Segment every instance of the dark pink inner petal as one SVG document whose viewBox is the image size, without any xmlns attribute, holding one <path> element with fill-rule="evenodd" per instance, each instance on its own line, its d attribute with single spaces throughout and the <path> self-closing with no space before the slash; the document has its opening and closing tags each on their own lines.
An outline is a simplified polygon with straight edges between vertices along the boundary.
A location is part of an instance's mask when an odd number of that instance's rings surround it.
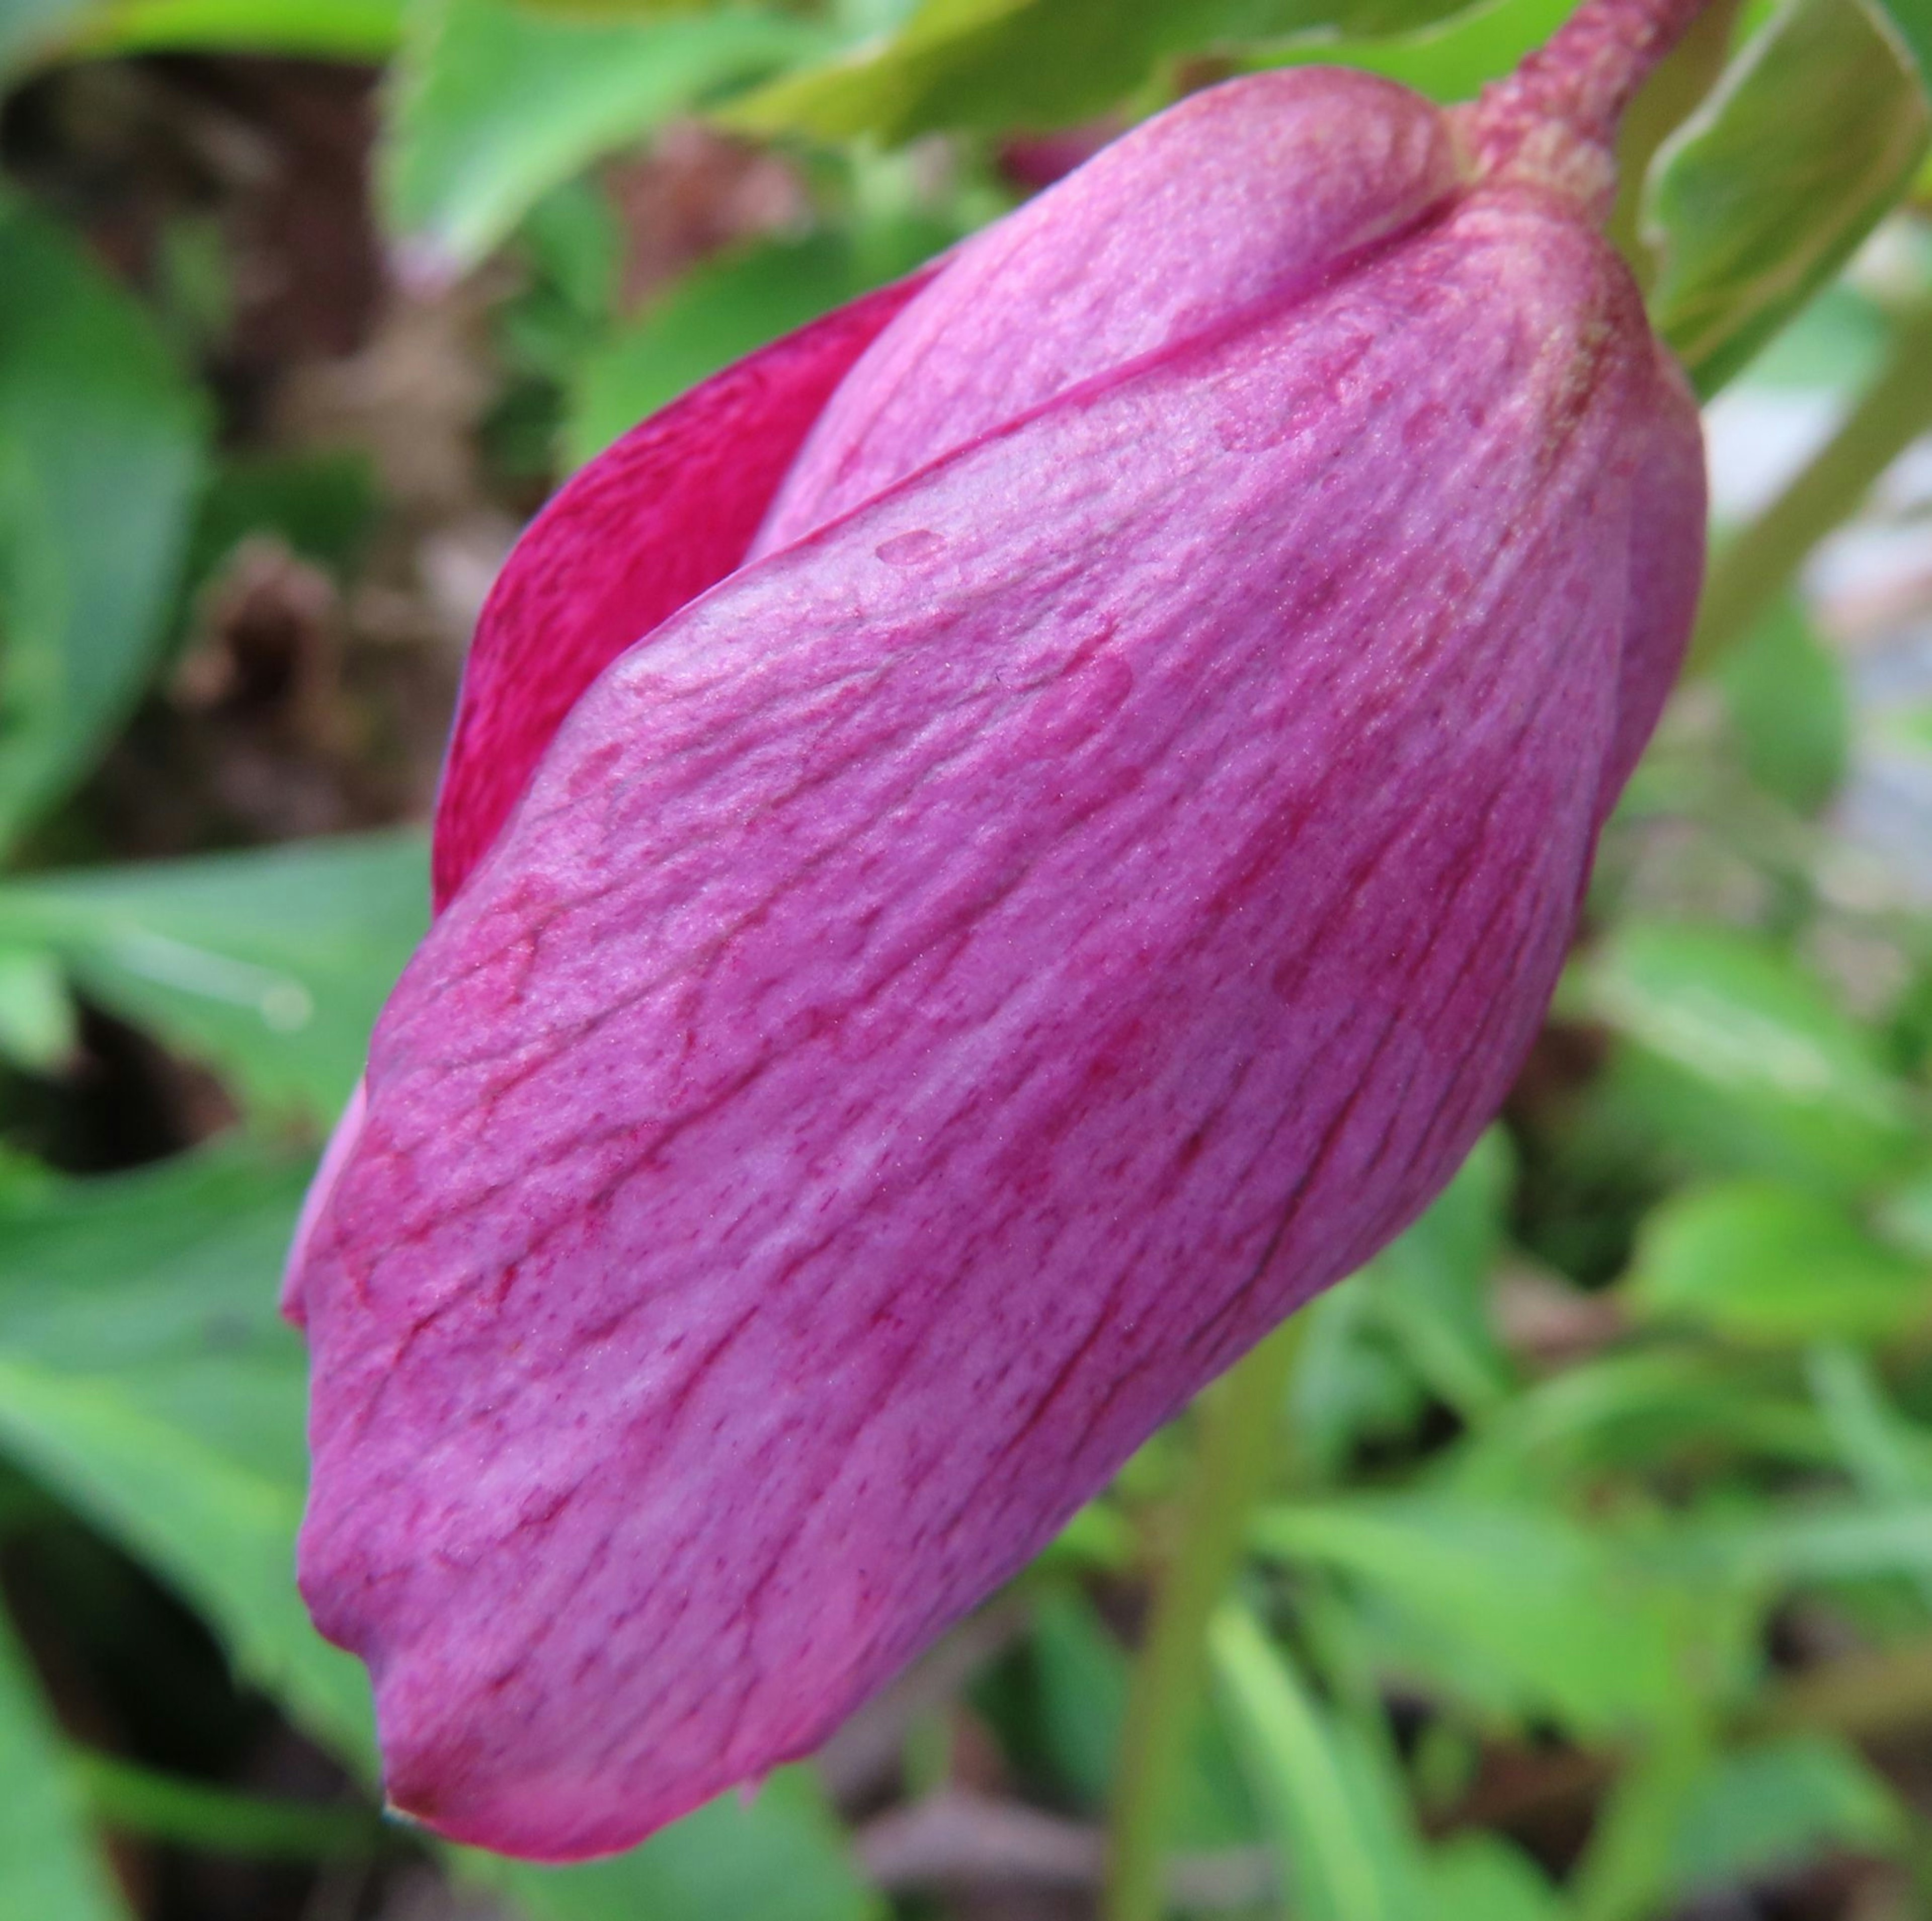
<svg viewBox="0 0 1932 1921">
<path fill-rule="evenodd" d="M 482 615 L 469 657 L 437 803 L 433 859 L 434 903 L 440 912 L 494 841 L 541 756 L 578 698 L 613 659 L 739 565 L 780 482 L 826 399 L 862 352 L 937 270 L 930 269 L 850 304 L 733 365 L 643 423 L 572 479 L 532 525 L 500 577 Z"/>
</svg>

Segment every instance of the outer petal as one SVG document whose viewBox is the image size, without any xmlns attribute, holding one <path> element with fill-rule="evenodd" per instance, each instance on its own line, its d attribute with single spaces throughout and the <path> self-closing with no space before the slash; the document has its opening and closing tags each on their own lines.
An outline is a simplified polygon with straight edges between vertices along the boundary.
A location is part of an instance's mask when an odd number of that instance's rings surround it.
<svg viewBox="0 0 1932 1921">
<path fill-rule="evenodd" d="M 930 269 L 855 302 L 736 363 L 647 419 L 575 476 L 550 501 L 518 544 L 485 604 L 470 654 L 438 799 L 433 863 L 436 905 L 443 908 L 494 839 L 560 722 L 585 689 L 612 660 L 740 563 L 778 484 L 825 401 L 860 353 L 937 271 Z"/>
<path fill-rule="evenodd" d="M 962 246 L 940 276 L 865 355 L 827 406 L 758 536 L 754 555 L 773 551 L 925 464 L 1079 383 L 1304 293 L 1345 260 L 1412 227 L 1466 183 L 1447 118 L 1435 104 L 1393 82 L 1343 69 L 1300 67 L 1256 74 L 1203 91 L 1126 134 L 1060 183 Z"/>
<path fill-rule="evenodd" d="M 868 1690 L 1031 1553 L 1152 1427 L 1276 1319 L 1396 1232 L 1439 1184 L 1501 1098 L 1553 982 L 1594 837 L 1598 778 L 1616 729 L 1633 490 L 1652 363 L 1635 292 L 1600 242 L 1534 205 L 1484 197 L 1288 312 L 1074 393 L 720 587 L 600 679 L 565 725 L 503 846 L 437 924 L 377 1030 L 364 1130 L 311 1236 L 305 1280 L 317 1380 L 301 1579 L 320 1625 L 370 1662 L 392 1796 L 446 1832 L 512 1851 L 563 1859 L 626 1844 L 723 1787 L 812 1746 Z"/>
</svg>

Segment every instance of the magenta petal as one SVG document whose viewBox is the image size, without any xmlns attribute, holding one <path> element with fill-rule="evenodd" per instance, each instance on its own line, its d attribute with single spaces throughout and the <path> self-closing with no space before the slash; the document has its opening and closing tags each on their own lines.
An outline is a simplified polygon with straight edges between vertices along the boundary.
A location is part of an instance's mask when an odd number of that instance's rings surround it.
<svg viewBox="0 0 1932 1921">
<path fill-rule="evenodd" d="M 736 363 L 647 419 L 578 473 L 548 504 L 516 548 L 486 603 L 472 645 L 438 799 L 432 866 L 436 906 L 445 906 L 495 838 L 564 716 L 609 662 L 740 564 L 772 495 L 825 401 L 856 359 L 937 270 L 932 269 L 861 299 Z"/>
<path fill-rule="evenodd" d="M 1357 1264 L 1414 1215 L 1493 1112 L 1535 1030 L 1565 946 L 1619 729 L 1641 487 L 1654 446 L 1654 359 L 1634 288 L 1600 240 L 1539 195 L 1483 193 L 1317 290 L 1067 395 L 736 576 L 670 620 L 584 693 L 496 851 L 436 923 L 377 1028 L 363 1127 L 310 1234 L 302 1281 L 314 1361 L 314 1478 L 300 1578 L 319 1626 L 370 1663 L 392 1798 L 449 1835 L 559 1859 L 624 1846 L 725 1787 L 811 1748 L 865 1694 L 1039 1547 L 1156 1424 L 1297 1304 Z"/>
<path fill-rule="evenodd" d="M 1377 77 L 1339 69 L 1304 67 L 1257 74 L 1201 92 L 1127 134 L 1048 191 L 974 237 L 858 363 L 824 410 L 758 534 L 753 555 L 772 552 L 927 464 L 1076 386 L 1304 293 L 1345 260 L 1390 239 L 1443 205 L 1466 182 L 1443 113 L 1414 92 Z"/>
</svg>

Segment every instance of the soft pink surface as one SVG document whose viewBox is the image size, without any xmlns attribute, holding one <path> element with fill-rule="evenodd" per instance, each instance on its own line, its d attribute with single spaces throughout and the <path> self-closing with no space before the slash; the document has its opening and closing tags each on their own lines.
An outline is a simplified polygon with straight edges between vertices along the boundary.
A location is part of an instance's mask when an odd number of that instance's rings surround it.
<svg viewBox="0 0 1932 1921">
<path fill-rule="evenodd" d="M 560 723 L 598 673 L 670 614 L 739 566 L 771 498 L 825 401 L 853 362 L 924 282 L 922 275 L 869 295 L 734 365 L 644 422 L 573 477 L 526 533 L 494 585 L 472 641 L 438 797 L 433 863 L 436 903 L 440 910 L 494 841 Z"/>
<path fill-rule="evenodd" d="M 366 1116 L 315 1217 L 299 1278 L 314 1356 L 314 1478 L 300 1572 L 317 1624 L 370 1664 L 392 1798 L 448 1835 L 544 1858 L 614 1849 L 820 1740 L 854 1703 L 1036 1550 L 1152 1428 L 1300 1301 L 1360 1263 L 1436 1192 L 1503 1097 L 1554 983 L 1600 822 L 1681 648 L 1702 506 L 1695 427 L 1618 260 L 1565 205 L 1531 189 L 1442 194 L 1433 110 L 1380 83 L 1331 75 L 1350 182 L 1336 188 L 1319 141 L 1252 161 L 1304 179 L 1247 182 L 1232 109 L 1216 141 L 1177 146 L 1178 237 L 1150 277 L 1108 237 L 1136 209 L 1096 163 L 1017 216 L 1066 221 L 1054 246 L 976 242 L 880 338 L 826 412 L 749 566 L 666 621 L 578 699 L 494 853 L 458 893 L 403 980 L 371 1046 Z M 1144 180 L 1164 125 L 1198 129 L 1196 103 L 1120 144 Z"/>
</svg>

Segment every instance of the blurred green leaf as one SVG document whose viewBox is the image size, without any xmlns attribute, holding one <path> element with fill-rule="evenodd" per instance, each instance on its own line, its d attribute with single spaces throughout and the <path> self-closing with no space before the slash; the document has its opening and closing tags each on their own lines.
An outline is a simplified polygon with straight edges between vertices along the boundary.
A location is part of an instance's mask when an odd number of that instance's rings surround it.
<svg viewBox="0 0 1932 1921">
<path fill-rule="evenodd" d="M 180 50 L 229 50 L 374 61 L 388 57 L 398 43 L 408 0 L 96 0 L 74 41 L 75 51 L 97 55 Z"/>
<path fill-rule="evenodd" d="M 1766 1181 L 1739 1181 L 1675 1195 L 1646 1220 L 1625 1293 L 1634 1307 L 1648 1316 L 1690 1322 L 1742 1340 L 1802 1346 L 1822 1339 L 1884 1340 L 1932 1324 L 1932 1270 L 1875 1241 L 1840 1205 L 1824 1196 Z"/>
<path fill-rule="evenodd" d="M 724 0 L 517 0 L 517 3 L 531 13 L 580 19 L 634 19 L 673 14 L 714 11 L 724 4 Z"/>
<path fill-rule="evenodd" d="M 1328 1480 L 1340 1472 L 1352 1451 L 1412 1431 L 1426 1412 L 1430 1394 L 1423 1379 L 1388 1333 L 1386 1316 L 1372 1289 L 1353 1277 L 1300 1310 L 1305 1320 L 1304 1359 L 1295 1371 L 1289 1397 L 1299 1453 L 1312 1478 Z"/>
<path fill-rule="evenodd" d="M 0 1448 L 202 1609 L 230 1648 L 243 1674 L 283 1697 L 299 1720 L 352 1758 L 368 1749 L 367 1694 L 356 1664 L 321 1641 L 310 1627 L 292 1584 L 292 1546 L 304 1475 L 301 1345 L 274 1313 L 274 1286 L 308 1170 L 238 1149 L 184 1157 L 152 1170 L 95 1181 L 54 1182 L 6 1199 L 0 1220 Z"/>
<path fill-rule="evenodd" d="M 1353 1576 L 1424 1631 L 1415 1645 L 1433 1644 L 1438 1654 L 1432 1679 L 1529 1719 L 1553 1718 L 1585 1736 L 1602 1736 L 1642 1721 L 1656 1712 L 1676 1685 L 1667 1616 L 1646 1592 L 1644 1578 L 1618 1559 L 1612 1544 L 1545 1511 L 1457 1499 L 1362 1499 L 1272 1511 L 1256 1523 L 1251 1537 L 1256 1552 L 1292 1567 L 1316 1562 Z"/>
<path fill-rule="evenodd" d="M 118 1895 L 102 1853 L 87 1824 L 76 1772 L 40 1700 L 38 1682 L 4 1616 L 0 1611 L 0 1778 L 7 1786 L 0 1799 L 0 1913 L 24 1921 L 125 1921 L 129 1911 Z"/>
<path fill-rule="evenodd" d="M 1562 1921 L 1566 1905 L 1543 1874 L 1518 1849 L 1488 1833 L 1467 1832 L 1456 1835 L 1436 1850 L 1429 1862 L 1426 1913 L 1430 1921 Z"/>
<path fill-rule="evenodd" d="M 46 1075 L 56 1073 L 73 1061 L 77 1043 L 77 1016 L 58 959 L 41 948 L 0 946 L 0 1058 L 30 1071 Z"/>
<path fill-rule="evenodd" d="M 1246 62 L 1251 66 L 1286 63 L 1337 65 L 1382 74 L 1444 104 L 1474 99 L 1484 85 L 1510 71 L 1526 53 L 1544 43 L 1574 9 L 1576 0 L 1496 0 L 1495 4 L 1478 5 L 1417 31 L 1368 39 L 1316 40 Z"/>
<path fill-rule="evenodd" d="M 1893 1790 L 1852 1748 L 1840 1742 L 1809 1736 L 1736 1750 L 1715 1756 L 1681 1808 L 1668 1865 L 1669 1885 L 1679 1898 L 1703 1894 L 1804 1865 L 1838 1849 L 1882 1856 L 1897 1854 L 1904 1841 L 1908 1820 Z"/>
<path fill-rule="evenodd" d="M 1678 1545 L 1686 1568 L 1736 1585 L 1754 1584 L 1766 1589 L 1917 1576 L 1932 1571 L 1932 1499 L 1871 1505 L 1839 1505 L 1772 1513 L 1732 1520 L 1711 1520 L 1686 1535 Z"/>
<path fill-rule="evenodd" d="M 1488 1282 L 1503 1239 L 1503 1216 L 1514 1175 L 1507 1140 L 1498 1129 L 1483 1137 L 1450 1184 L 1417 1222 L 1374 1260 L 1353 1285 L 1365 1291 L 1393 1338 L 1430 1388 L 1466 1421 L 1478 1418 L 1506 1396 L 1514 1372 L 1490 1319 Z"/>
<path fill-rule="evenodd" d="M 1329 1715 L 1314 1700 L 1299 1676 L 1246 1608 L 1229 1602 L 1214 1616 L 1209 1631 L 1210 1652 L 1218 1690 L 1256 1799 L 1282 1856 L 1297 1921 L 1403 1921 L 1424 1913 L 1422 1853 L 1406 1801 L 1378 1756 L 1355 1730 Z"/>
<path fill-rule="evenodd" d="M 246 539 L 265 536 L 280 539 L 297 556 L 338 575 L 353 566 L 376 523 L 380 504 L 370 462 L 360 453 L 344 452 L 225 461 L 214 475 L 197 518 L 190 545 L 188 578 L 197 587 Z"/>
<path fill-rule="evenodd" d="M 1625 1760 L 1594 1820 L 1586 1849 L 1572 1877 L 1572 1893 L 1579 1921 L 1648 1921 L 1664 1911 L 1673 1850 L 1687 1798 L 1710 1766 L 1716 1734 L 1700 1703 L 1688 1697 Z"/>
<path fill-rule="evenodd" d="M 1805 1469 L 1828 1469 L 1838 1463 L 1837 1449 L 1815 1409 L 1794 1397 L 1781 1371 L 1742 1361 L 1739 1356 L 1666 1349 L 1611 1353 L 1573 1367 L 1516 1395 L 1494 1421 L 1460 1447 L 1453 1457 L 1451 1482 L 1461 1497 L 1503 1502 L 1534 1488 L 1551 1493 L 1590 1487 L 1600 1476 L 1666 1468 L 1692 1452 L 1703 1462 L 1739 1455 Z"/>
<path fill-rule="evenodd" d="M 869 42 L 838 58 L 771 83 L 724 111 L 727 123 L 754 134 L 800 133 L 832 140 L 870 134 L 894 143 L 941 129 L 1034 129 L 1070 124 L 1117 104 L 1145 80 L 1159 61 L 1179 53 L 1326 30 L 1364 35 L 1406 31 L 1456 11 L 1455 0 L 923 0 L 903 27 L 881 45 Z"/>
<path fill-rule="evenodd" d="M 536 16 L 505 0 L 418 0 L 394 75 L 395 87 L 380 168 L 386 221 L 413 251 L 420 270 L 452 275 L 477 263 L 538 199 L 600 155 L 644 137 L 667 116 L 692 106 L 724 86 L 772 69 L 821 44 L 818 29 L 779 14 L 740 9 L 631 23 L 606 23 Z"/>
<path fill-rule="evenodd" d="M 142 1415 L 189 1432 L 200 1443 L 295 1487 L 306 1472 L 302 1413 L 304 1365 L 299 1340 L 275 1312 L 276 1282 L 308 1173 L 308 1165 L 236 1147 L 181 1157 L 151 1169 L 84 1181 L 53 1178 L 0 1192 L 0 1353 L 56 1371 L 107 1379 Z"/>
<path fill-rule="evenodd" d="M 1130 1676 L 1128 1657 L 1084 1595 L 1069 1583 L 1045 1588 L 1034 1602 L 1028 1646 L 1043 1746 L 1056 1775 L 1090 1806 L 1104 1806 L 1113 1787 L 1118 1743 L 1126 1711 Z M 1172 1831 L 1175 1847 L 1209 1849 L 1247 1838 L 1252 1832 L 1252 1817 L 1219 1716 L 1203 1716 L 1176 1784 Z"/>
<path fill-rule="evenodd" d="M 80 778 L 142 689 L 170 609 L 202 469 L 205 425 L 201 401 L 170 362 L 148 319 L 52 221 L 20 206 L 0 204 L 0 845 Z"/>
<path fill-rule="evenodd" d="M 1885 13 L 1912 53 L 1922 80 L 1932 86 L 1932 0 L 1885 0 Z"/>
<path fill-rule="evenodd" d="M 1852 393 L 1872 383 L 1886 363 L 1893 329 L 1885 308 L 1868 293 L 1842 275 L 1811 299 L 1750 362 L 1747 378 L 1751 386 L 1803 390 L 1832 389 Z"/>
<path fill-rule="evenodd" d="M 1730 713 L 1744 768 L 1757 785 L 1800 813 L 1814 814 L 1832 797 L 1844 779 L 1850 752 L 1850 712 L 1844 672 L 1837 656 L 1816 635 L 1800 602 L 1788 594 L 1723 660 L 1716 677 Z"/>
<path fill-rule="evenodd" d="M 295 1107 L 320 1118 L 332 1117 L 355 1083 L 375 1016 L 428 922 L 425 854 L 415 833 L 385 833 L 0 884 L 0 939 L 42 944 L 61 953 L 89 995 L 230 1075 L 240 1093 L 270 1109 Z"/>
<path fill-rule="evenodd" d="M 828 233 L 760 245 L 698 267 L 633 324 L 585 359 L 578 371 L 566 429 L 566 458 L 573 466 L 588 461 L 640 420 L 728 363 L 912 268 L 951 238 L 934 224 L 906 223 L 898 233 L 862 251 L 848 236 Z"/>
<path fill-rule="evenodd" d="M 1116 1748 L 1126 1712 L 1130 1668 L 1125 1652 L 1079 1589 L 1068 1583 L 1057 1583 L 1039 1594 L 1034 1604 L 1028 1640 L 1042 1745 L 1056 1781 L 1090 1807 L 1104 1805 L 1113 1781 Z"/>
<path fill-rule="evenodd" d="M 216 1450 L 179 1426 L 151 1416 L 116 1378 L 58 1372 L 0 1355 L 0 1446 L 20 1465 L 152 1569 L 205 1615 L 227 1645 L 242 1675 L 275 1694 L 299 1721 L 346 1756 L 366 1756 L 370 1744 L 366 1685 L 358 1664 L 322 1641 L 310 1625 L 292 1580 L 293 1542 L 302 1503 L 301 1485 Z"/>
<path fill-rule="evenodd" d="M 1648 181 L 1645 227 L 1660 251 L 1661 269 L 1651 301 L 1653 319 L 1703 395 L 1716 391 L 1828 278 L 1904 191 L 1925 154 L 1932 114 L 1914 64 L 1888 21 L 1862 0 L 1788 0 L 1660 155 Z"/>
<path fill-rule="evenodd" d="M 1847 1346 L 1822 1345 L 1807 1357 L 1807 1375 L 1848 1473 L 1862 1494 L 1875 1503 L 1912 1502 L 1932 1493 L 1932 1433 L 1905 1418 L 1889 1403 L 1868 1358 Z"/>
<path fill-rule="evenodd" d="M 1858 1186 L 1882 1177 L 1913 1144 L 1918 1130 L 1905 1092 L 1885 1071 L 1875 1043 L 1784 952 L 1757 935 L 1719 925 L 1628 922 L 1582 963 L 1574 984 L 1580 1004 L 1630 1042 L 1631 1058 L 1617 1066 L 1623 1094 L 1646 1131 L 1712 1172 L 1763 1172 L 1831 1186 Z"/>
<path fill-rule="evenodd" d="M 769 1778 L 748 1802 L 735 1793 L 720 1796 L 626 1855 L 579 1866 L 543 1868 L 462 1853 L 476 1877 L 508 1889 L 537 1921 L 718 1921 L 723 1916 L 756 1916 L 758 1921 L 872 1921 L 884 1913 L 884 1903 L 861 1882 L 849 1858 L 844 1835 L 809 1771 L 784 1768 Z"/>
</svg>

